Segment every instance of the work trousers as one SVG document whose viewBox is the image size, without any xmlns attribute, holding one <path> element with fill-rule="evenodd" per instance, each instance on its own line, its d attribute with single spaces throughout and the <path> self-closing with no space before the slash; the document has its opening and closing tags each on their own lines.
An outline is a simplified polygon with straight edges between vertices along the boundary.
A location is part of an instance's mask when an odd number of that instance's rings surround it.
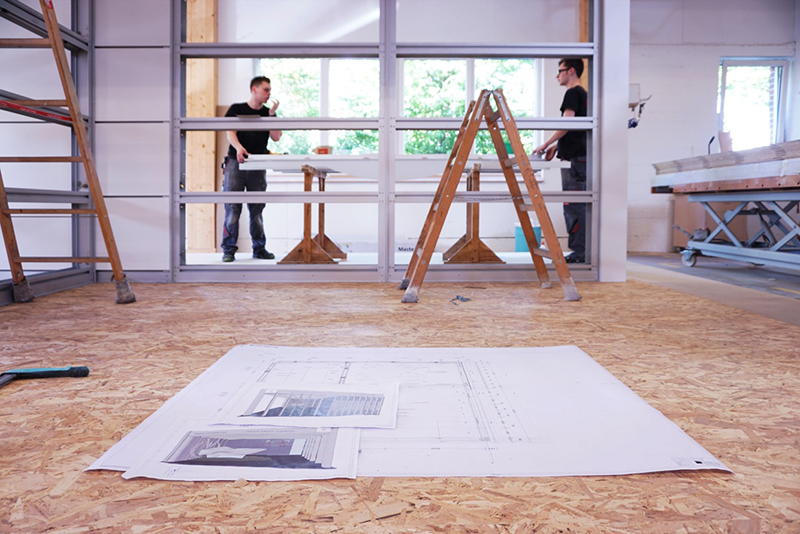
<svg viewBox="0 0 800 534">
<path fill-rule="evenodd" d="M 234 158 L 226 158 L 224 169 L 224 178 L 223 191 L 265 191 L 267 186 L 265 170 L 254 170 L 246 171 L 240 170 L 238 161 Z M 236 252 L 238 248 L 237 244 L 239 231 L 239 221 L 242 210 L 242 204 L 229 204 L 225 203 L 225 215 L 222 244 L 223 253 L 232 254 Z M 250 231 L 253 254 L 265 249 L 266 239 L 263 224 L 263 218 L 262 214 L 265 204 L 253 204 L 247 203 L 250 219 Z"/>
<path fill-rule="evenodd" d="M 586 241 L 586 203 L 572 203 L 564 202 L 563 209 L 568 235 L 568 247 L 579 261 L 585 261 Z M 570 167 L 562 170 L 562 191 L 585 191 L 587 183 L 586 174 L 586 158 L 575 158 L 570 161 Z"/>
</svg>

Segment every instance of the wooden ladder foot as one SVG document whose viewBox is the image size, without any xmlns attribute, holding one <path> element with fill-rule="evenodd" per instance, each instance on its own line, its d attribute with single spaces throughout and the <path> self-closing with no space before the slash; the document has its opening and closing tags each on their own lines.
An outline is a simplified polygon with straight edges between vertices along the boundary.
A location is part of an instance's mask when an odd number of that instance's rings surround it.
<svg viewBox="0 0 800 534">
<path fill-rule="evenodd" d="M 13 299 L 15 303 L 27 303 L 34 300 L 34 295 L 28 280 L 27 278 L 23 278 L 23 280 L 17 283 L 12 283 Z"/>
<path fill-rule="evenodd" d="M 567 283 L 562 283 L 562 289 L 564 293 L 565 297 L 565 301 L 578 301 L 582 298 L 579 294 L 576 287 L 571 281 Z"/>
<path fill-rule="evenodd" d="M 129 282 L 126 276 L 121 280 L 116 280 L 116 303 L 121 304 L 132 303 L 136 301 L 135 295 L 131 289 Z"/>
<path fill-rule="evenodd" d="M 410 282 L 410 278 L 405 278 L 398 284 L 397 289 L 399 290 L 403 290 L 407 289 Z"/>
<path fill-rule="evenodd" d="M 401 301 L 403 303 L 417 303 L 419 299 L 418 296 L 418 288 L 413 287 L 409 287 L 406 291 Z"/>
</svg>

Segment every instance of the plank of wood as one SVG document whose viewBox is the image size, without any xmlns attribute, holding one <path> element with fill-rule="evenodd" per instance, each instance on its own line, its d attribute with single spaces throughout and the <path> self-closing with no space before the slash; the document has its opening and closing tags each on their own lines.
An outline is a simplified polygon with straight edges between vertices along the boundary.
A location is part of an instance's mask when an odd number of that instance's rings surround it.
<svg viewBox="0 0 800 534">
<path fill-rule="evenodd" d="M 730 166 L 742 164 L 756 163 L 796 158 L 800 158 L 800 140 L 796 140 L 742 151 L 733 151 L 662 162 L 653 164 L 657 174 L 668 174 L 680 172 Z"/>
<path fill-rule="evenodd" d="M 215 191 L 220 159 L 217 155 L 215 132 L 187 132 L 186 147 L 186 191 Z M 190 117 L 215 117 L 218 94 L 218 63 L 216 59 L 188 58 L 186 66 L 186 114 Z M 213 252 L 217 250 L 216 209 L 215 205 L 189 204 L 186 208 L 186 219 L 187 253 Z M 217 42 L 217 0 L 189 0 L 186 5 L 187 13 L 187 42 Z"/>
</svg>

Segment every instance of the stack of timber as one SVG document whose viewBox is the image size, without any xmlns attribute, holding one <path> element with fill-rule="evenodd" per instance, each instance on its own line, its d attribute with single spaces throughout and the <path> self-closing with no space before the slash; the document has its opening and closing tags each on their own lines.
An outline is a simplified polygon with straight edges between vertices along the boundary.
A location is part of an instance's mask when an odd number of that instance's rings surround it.
<svg viewBox="0 0 800 534">
<path fill-rule="evenodd" d="M 787 189 L 800 189 L 800 140 L 746 150 L 727 152 L 663 162 L 654 164 L 656 175 L 652 181 L 652 193 L 682 193 Z"/>
</svg>

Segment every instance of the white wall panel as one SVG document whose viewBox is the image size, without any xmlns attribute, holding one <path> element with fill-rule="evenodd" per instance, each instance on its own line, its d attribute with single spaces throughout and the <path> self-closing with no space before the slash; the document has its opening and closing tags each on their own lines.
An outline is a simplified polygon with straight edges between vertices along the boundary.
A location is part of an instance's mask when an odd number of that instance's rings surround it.
<svg viewBox="0 0 800 534">
<path fill-rule="evenodd" d="M 95 55 L 96 65 L 95 79 L 96 85 L 96 113 L 95 117 L 97 121 L 169 121 L 171 92 L 170 53 L 169 48 L 143 49 L 121 49 L 108 48 L 97 50 Z"/>
<path fill-rule="evenodd" d="M 168 196 L 170 188 L 170 123 L 102 123 L 96 125 L 95 158 L 100 181 L 104 194 L 109 195 L 157 195 Z"/>
<path fill-rule="evenodd" d="M 221 0 L 219 4 L 219 42 L 269 42 L 276 43 L 299 42 L 322 43 L 333 42 L 356 43 L 377 43 L 379 36 L 379 4 L 377 0 L 269 0 Z"/>
<path fill-rule="evenodd" d="M 100 0 L 95 3 L 95 42 L 97 46 L 153 46 L 170 46 L 170 21 L 171 3 L 163 0 Z"/>
<path fill-rule="evenodd" d="M 169 220 L 170 202 L 168 198 L 107 198 L 106 202 L 114 235 L 124 270 L 169 270 L 170 235 Z M 105 255 L 105 246 L 98 226 L 96 233 L 96 243 L 98 255 Z M 98 264 L 98 269 L 110 269 L 110 264 Z"/>
<path fill-rule="evenodd" d="M 15 123 L 0 123 L 0 155 L 7 156 L 69 156 L 71 148 L 71 132 L 66 126 L 38 122 Z M 0 167 L 6 187 L 69 190 L 71 182 L 71 163 L 4 163 Z"/>
<path fill-rule="evenodd" d="M 764 45 L 791 43 L 794 39 L 794 18 L 795 0 L 706 0 L 684 2 L 684 42 L 688 43 Z"/>
</svg>

